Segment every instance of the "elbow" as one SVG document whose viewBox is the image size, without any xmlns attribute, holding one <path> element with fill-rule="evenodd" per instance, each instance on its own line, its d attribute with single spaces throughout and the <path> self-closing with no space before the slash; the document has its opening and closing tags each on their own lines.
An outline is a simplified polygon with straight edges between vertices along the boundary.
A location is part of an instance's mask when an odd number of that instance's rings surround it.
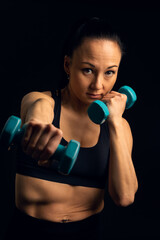
<svg viewBox="0 0 160 240">
<path fill-rule="evenodd" d="M 129 206 L 134 203 L 135 197 L 135 195 L 131 196 L 125 196 L 117 199 L 113 199 L 113 200 L 117 206 L 121 207 L 125 207 Z"/>
<path fill-rule="evenodd" d="M 135 195 L 138 188 L 137 187 L 136 191 L 128 193 L 118 194 L 113 193 L 115 194 L 112 193 L 114 192 L 110 193 L 110 195 L 115 204 L 120 207 L 125 207 L 129 206 L 134 203 L 135 199 Z"/>
<path fill-rule="evenodd" d="M 31 92 L 27 94 L 22 98 L 21 104 L 20 117 L 21 115 L 22 123 L 24 123 L 25 122 L 26 116 L 29 110 L 35 107 L 35 105 L 40 103 L 40 106 L 43 106 L 43 109 L 46 109 L 46 105 L 48 109 L 48 105 L 50 110 L 51 108 L 51 114 L 53 111 L 54 106 L 54 102 L 53 98 L 43 93 L 37 92 Z M 45 105 L 42 105 L 43 104 Z"/>
<path fill-rule="evenodd" d="M 112 199 L 116 205 L 121 207 L 125 207 L 129 206 L 134 203 L 135 199 L 135 195 L 138 189 L 138 182 L 136 179 L 135 186 L 134 184 L 133 188 L 119 192 L 118 192 L 114 190 L 112 189 L 114 188 L 109 188 L 109 193 Z"/>
<path fill-rule="evenodd" d="M 50 96 L 42 92 L 31 92 L 27 94 L 22 98 L 21 104 L 21 108 L 22 107 L 26 108 L 31 106 L 34 103 L 38 101 L 47 100 L 51 105 L 53 109 L 54 105 L 54 99 Z"/>
</svg>

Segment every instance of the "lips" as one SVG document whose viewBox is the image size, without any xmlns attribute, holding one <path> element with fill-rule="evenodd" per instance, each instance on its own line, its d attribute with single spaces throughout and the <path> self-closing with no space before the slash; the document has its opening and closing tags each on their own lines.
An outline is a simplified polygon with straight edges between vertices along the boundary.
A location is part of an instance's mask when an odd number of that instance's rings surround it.
<svg viewBox="0 0 160 240">
<path fill-rule="evenodd" d="M 87 93 L 87 95 L 91 98 L 100 99 L 101 98 L 101 94 L 97 94 Z"/>
</svg>

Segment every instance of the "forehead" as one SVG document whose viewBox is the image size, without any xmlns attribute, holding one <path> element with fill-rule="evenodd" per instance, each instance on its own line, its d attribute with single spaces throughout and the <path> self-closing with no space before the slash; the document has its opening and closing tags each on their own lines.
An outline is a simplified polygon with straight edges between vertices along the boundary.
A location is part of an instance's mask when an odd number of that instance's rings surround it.
<svg viewBox="0 0 160 240">
<path fill-rule="evenodd" d="M 74 51 L 73 58 L 77 61 L 91 60 L 96 62 L 99 63 L 105 62 L 106 64 L 107 62 L 119 64 L 121 59 L 121 51 L 119 45 L 115 42 L 111 40 L 101 39 L 94 39 L 86 38 L 78 48 Z"/>
</svg>

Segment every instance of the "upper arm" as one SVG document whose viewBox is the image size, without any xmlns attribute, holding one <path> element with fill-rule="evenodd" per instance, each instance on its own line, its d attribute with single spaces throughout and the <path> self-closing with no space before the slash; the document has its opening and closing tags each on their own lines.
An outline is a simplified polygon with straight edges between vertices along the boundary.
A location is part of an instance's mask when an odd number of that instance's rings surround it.
<svg viewBox="0 0 160 240">
<path fill-rule="evenodd" d="M 48 101 L 51 105 L 52 109 L 54 109 L 54 107 L 55 103 L 53 97 L 52 99 L 52 95 L 51 92 L 47 91 L 49 92 L 31 92 L 27 94 L 22 98 L 21 105 L 21 109 L 20 113 L 21 117 L 22 120 L 26 118 L 25 117 L 29 108 L 37 101 L 41 99 L 44 99 Z"/>
</svg>

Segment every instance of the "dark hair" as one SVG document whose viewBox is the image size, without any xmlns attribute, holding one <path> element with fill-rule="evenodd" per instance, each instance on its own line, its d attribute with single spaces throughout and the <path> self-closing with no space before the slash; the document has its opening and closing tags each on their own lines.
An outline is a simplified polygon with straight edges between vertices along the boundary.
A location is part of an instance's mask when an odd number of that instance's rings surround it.
<svg viewBox="0 0 160 240">
<path fill-rule="evenodd" d="M 106 20 L 95 17 L 93 18 L 91 18 L 79 24 L 79 23 L 74 26 L 69 35 L 66 43 L 65 50 L 65 55 L 72 57 L 74 50 L 80 46 L 85 38 L 86 38 L 107 39 L 116 42 L 119 46 L 122 54 L 123 56 L 124 51 L 124 47 L 118 35 L 114 29 L 108 24 Z"/>
</svg>

